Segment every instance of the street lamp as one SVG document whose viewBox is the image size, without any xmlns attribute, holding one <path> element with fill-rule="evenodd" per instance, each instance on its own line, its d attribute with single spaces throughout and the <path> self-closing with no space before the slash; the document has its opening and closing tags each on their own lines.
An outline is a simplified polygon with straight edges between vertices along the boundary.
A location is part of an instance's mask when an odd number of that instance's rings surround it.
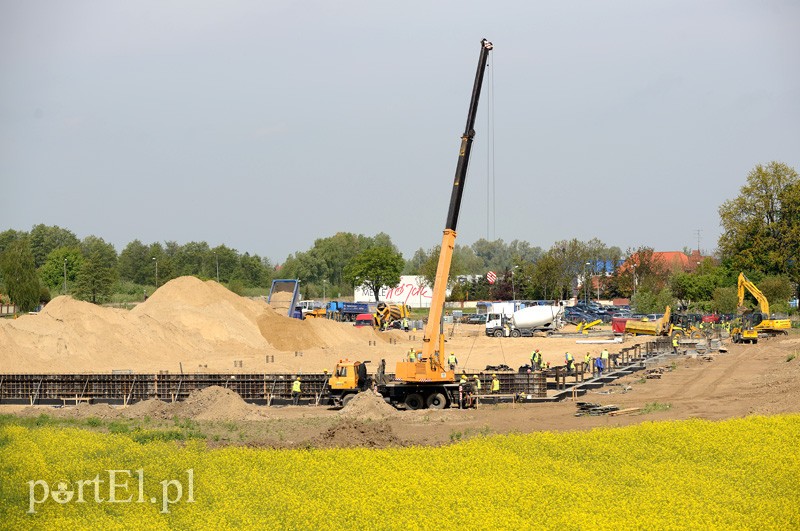
<svg viewBox="0 0 800 531">
<path fill-rule="evenodd" d="M 585 302 L 588 308 L 589 283 L 588 285 L 587 278 L 587 267 L 592 265 L 591 264 L 590 262 L 586 262 L 585 265 L 584 273 L 585 293 Z"/>
<path fill-rule="evenodd" d="M 64 292 L 65 296 L 67 292 L 67 269 L 66 271 L 67 265 L 67 260 L 65 257 L 64 262 Z"/>
<path fill-rule="evenodd" d="M 633 297 L 635 300 L 636 292 L 636 274 L 635 272 L 636 264 L 634 264 L 630 267 L 632 268 L 633 284 Z"/>
<path fill-rule="evenodd" d="M 325 279 L 323 279 L 323 302 L 326 302 L 326 288 L 327 280 Z"/>
<path fill-rule="evenodd" d="M 159 285 L 158 278 L 158 263 L 156 258 L 154 257 L 151 259 L 154 261 L 155 265 L 155 285 L 156 289 L 157 289 Z"/>
</svg>

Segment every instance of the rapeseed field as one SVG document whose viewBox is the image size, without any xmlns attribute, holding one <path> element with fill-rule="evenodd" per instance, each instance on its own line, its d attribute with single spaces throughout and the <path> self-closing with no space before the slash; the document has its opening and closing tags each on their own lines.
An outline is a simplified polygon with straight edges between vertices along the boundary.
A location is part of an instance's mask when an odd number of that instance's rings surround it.
<svg viewBox="0 0 800 531">
<path fill-rule="evenodd" d="M 438 448 L 277 450 L 236 447 L 209 449 L 201 440 L 182 443 L 155 441 L 140 443 L 125 435 L 96 433 L 72 428 L 28 428 L 13 424 L 0 427 L 0 528 L 7 529 L 349 529 L 606 529 L 800 529 L 800 414 L 710 422 L 701 420 L 649 423 L 628 427 L 578 432 L 485 436 Z"/>
</svg>

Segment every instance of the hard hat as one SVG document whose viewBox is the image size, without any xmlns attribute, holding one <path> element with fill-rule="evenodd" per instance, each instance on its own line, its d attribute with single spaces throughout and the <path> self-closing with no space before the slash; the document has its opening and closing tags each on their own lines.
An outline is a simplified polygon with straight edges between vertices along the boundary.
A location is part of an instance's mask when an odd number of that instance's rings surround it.
<svg viewBox="0 0 800 531">
<path fill-rule="evenodd" d="M 296 380 L 300 381 L 298 380 L 302 379 L 298 376 L 296 378 Z"/>
<path fill-rule="evenodd" d="M 474 380 L 475 379 L 479 379 L 478 375 L 473 375 Z"/>
<path fill-rule="evenodd" d="M 493 373 L 492 376 L 495 377 L 498 375 L 495 373 Z"/>
</svg>

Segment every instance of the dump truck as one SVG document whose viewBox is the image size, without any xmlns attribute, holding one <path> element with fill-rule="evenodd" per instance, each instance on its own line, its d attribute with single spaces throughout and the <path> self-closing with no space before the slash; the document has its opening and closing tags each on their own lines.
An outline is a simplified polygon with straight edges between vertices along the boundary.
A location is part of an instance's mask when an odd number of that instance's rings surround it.
<svg viewBox="0 0 800 531">
<path fill-rule="evenodd" d="M 299 280 L 295 279 L 277 279 L 272 281 L 270 292 L 268 298 L 268 304 L 278 312 L 293 317 L 302 318 L 302 312 L 298 311 L 296 308 L 299 297 Z"/>
<path fill-rule="evenodd" d="M 342 322 L 354 322 L 359 314 L 371 314 L 375 312 L 376 308 L 376 303 L 372 302 L 353 302 L 329 301 L 327 305 L 327 316 L 331 319 Z"/>
<path fill-rule="evenodd" d="M 448 212 L 443 233 L 427 324 L 423 335 L 422 356 L 414 361 L 401 361 L 396 364 L 394 380 L 386 382 L 379 381 L 375 389 L 392 405 L 403 405 L 409 409 L 431 408 L 440 409 L 458 402 L 466 387 L 456 383 L 454 372 L 445 362 L 445 341 L 443 317 L 446 292 L 456 236 L 456 229 L 474 134 L 474 128 L 478 103 L 489 53 L 493 46 L 488 40 L 483 39 L 464 133 L 461 137 L 461 142 Z M 330 394 L 341 404 L 347 395 L 357 392 L 353 382 L 340 385 L 331 377 Z M 342 360 L 336 367 L 336 371 L 350 367 L 355 371 L 355 363 Z M 384 363 L 376 375 L 384 374 Z"/>
</svg>

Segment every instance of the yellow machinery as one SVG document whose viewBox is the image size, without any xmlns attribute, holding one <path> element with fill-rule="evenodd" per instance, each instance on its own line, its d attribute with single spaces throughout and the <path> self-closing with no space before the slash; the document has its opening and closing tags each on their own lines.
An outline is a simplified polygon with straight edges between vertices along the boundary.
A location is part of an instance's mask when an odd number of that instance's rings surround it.
<svg viewBox="0 0 800 531">
<path fill-rule="evenodd" d="M 649 321 L 642 321 L 630 320 L 625 323 L 625 332 L 629 334 L 638 335 L 670 335 L 671 331 L 671 310 L 668 305 L 665 310 L 664 316 L 658 319 Z"/>
<path fill-rule="evenodd" d="M 374 388 L 388 402 L 395 405 L 403 404 L 407 409 L 433 408 L 438 409 L 443 408 L 462 398 L 465 389 L 456 382 L 453 369 L 446 365 L 445 338 L 442 319 L 451 263 L 455 244 L 457 224 L 473 139 L 475 134 L 474 127 L 483 79 L 489 52 L 494 46 L 484 38 L 481 42 L 481 50 L 470 103 L 465 131 L 462 136 L 450 203 L 443 236 L 428 318 L 424 334 L 421 355 L 415 356 L 415 361 L 402 361 L 397 363 L 394 382 L 382 383 L 383 361 L 378 371 L 379 380 Z M 355 391 L 353 381 L 347 376 L 335 376 L 331 381 L 330 388 L 333 402 L 344 404 Z M 337 375 L 343 370 L 352 372 L 364 366 L 356 367 L 354 362 L 342 362 L 337 365 Z"/>
<path fill-rule="evenodd" d="M 376 312 L 374 315 L 374 322 L 376 327 L 381 328 L 385 325 L 390 326 L 393 322 L 410 316 L 410 311 L 407 305 L 403 304 L 387 304 L 383 302 L 379 302 L 377 305 Z"/>
<path fill-rule="evenodd" d="M 474 126 L 482 83 L 489 52 L 494 46 L 484 38 L 481 42 L 481 50 L 465 130 L 461 138 L 461 142 L 449 208 L 442 240 L 428 319 L 423 338 L 422 360 L 414 362 L 406 361 L 397 363 L 396 378 L 405 382 L 455 382 L 454 373 L 445 363 L 444 337 L 442 318 L 451 263 L 455 244 L 457 224 L 473 139 L 475 134 Z"/>
<path fill-rule="evenodd" d="M 750 281 L 746 277 L 743 272 L 739 274 L 738 281 L 738 312 L 743 314 L 742 319 L 744 326 L 740 327 L 744 333 L 751 325 L 755 333 L 762 332 L 769 335 L 788 334 L 787 330 L 791 328 L 791 323 L 789 319 L 772 319 L 770 313 L 769 304 L 767 299 L 763 293 Z M 749 292 L 759 302 L 760 312 L 751 313 L 744 305 L 744 300 L 745 290 Z M 744 322 L 749 320 L 749 324 Z"/>
<path fill-rule="evenodd" d="M 588 332 L 588 330 L 594 327 L 602 324 L 602 319 L 597 319 L 590 322 L 583 321 L 578 324 L 576 331 L 579 332 Z"/>
</svg>

